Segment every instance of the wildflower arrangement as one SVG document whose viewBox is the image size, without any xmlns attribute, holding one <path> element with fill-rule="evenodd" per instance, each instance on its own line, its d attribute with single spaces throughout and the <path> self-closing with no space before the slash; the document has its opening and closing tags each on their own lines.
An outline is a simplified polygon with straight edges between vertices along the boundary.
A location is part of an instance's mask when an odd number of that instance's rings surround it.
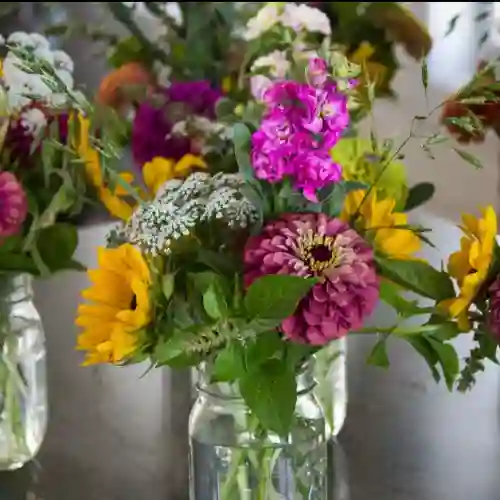
<svg viewBox="0 0 500 500">
<path fill-rule="evenodd" d="M 339 155 L 336 149 L 346 138 L 356 107 L 361 69 L 329 47 L 315 58 L 291 58 L 289 69 L 282 78 L 270 81 L 257 99 L 232 115 L 231 123 L 232 150 L 226 153 L 238 167 L 237 172 L 223 169 L 232 161 L 183 165 L 163 159 L 165 176 L 154 177 L 154 189 L 108 237 L 107 246 L 99 249 L 97 268 L 88 272 L 92 284 L 82 295 L 87 302 L 79 306 L 77 324 L 82 328 L 77 347 L 85 352 L 85 364 L 107 363 L 121 365 L 148 360 L 152 366 L 190 367 L 205 363 L 212 380 L 235 383 L 262 430 L 285 436 L 292 425 L 297 395 L 296 377 L 306 362 L 332 341 L 349 335 L 374 334 L 376 341 L 368 362 L 387 367 L 386 341 L 392 336 L 407 342 L 425 359 L 436 379 L 444 378 L 449 388 L 469 389 L 485 358 L 495 359 L 499 339 L 497 222 L 494 210 L 487 206 L 479 217 L 467 215 L 463 217 L 461 248 L 451 256 L 445 269 L 437 269 L 416 255 L 423 244 L 432 244 L 425 228 L 411 224 L 406 212 L 423 201 L 418 192 L 381 182 L 389 169 L 394 168 L 405 145 L 416 136 L 412 133 L 398 148 L 374 136 L 370 140 L 351 143 Z M 387 302 L 399 315 L 392 327 L 365 326 L 379 301 Z M 376 162 L 364 164 L 370 175 L 362 180 L 350 178 L 349 169 L 358 147 L 363 154 L 367 149 L 376 155 Z M 473 335 L 477 344 L 462 367 L 451 341 L 460 334 Z M 408 318 L 421 317 L 420 325 L 407 325 Z M 432 136 L 425 143 L 428 149 L 436 138 Z M 251 120 L 246 113 L 249 107 L 253 109 Z M 416 298 L 427 299 L 425 307 Z"/>
<path fill-rule="evenodd" d="M 52 49 L 48 40 L 38 33 L 15 32 L 0 43 L 5 54 L 2 63 L 0 93 L 1 113 L 0 145 L 1 157 L 0 188 L 0 271 L 5 272 L 27 272 L 34 275 L 46 275 L 64 269 L 82 269 L 81 265 L 72 259 L 77 245 L 77 232 L 74 220 L 94 195 L 85 167 L 69 146 L 74 142 L 77 113 L 83 108 L 84 97 L 74 89 L 72 60 L 65 52 Z"/>
</svg>

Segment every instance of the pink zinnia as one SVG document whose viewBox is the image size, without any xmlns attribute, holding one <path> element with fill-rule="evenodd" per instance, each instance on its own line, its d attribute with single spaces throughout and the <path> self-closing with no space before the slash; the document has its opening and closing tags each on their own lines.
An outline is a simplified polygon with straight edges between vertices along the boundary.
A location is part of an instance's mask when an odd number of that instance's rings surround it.
<svg viewBox="0 0 500 500">
<path fill-rule="evenodd" d="M 500 343 L 500 277 L 497 277 L 493 284 L 489 288 L 489 309 L 487 319 L 488 326 L 490 331 L 497 341 Z"/>
<path fill-rule="evenodd" d="M 11 172 L 0 172 L 0 239 L 17 234 L 20 230 L 22 224 L 26 218 L 28 209 L 27 199 L 24 190 L 16 178 Z"/>
<path fill-rule="evenodd" d="M 334 339 L 341 338 L 351 331 L 361 327 L 366 317 L 373 311 L 379 297 L 379 284 L 374 262 L 372 250 L 359 234 L 345 223 L 335 218 L 329 218 L 324 214 L 308 213 L 304 214 L 288 214 L 275 221 L 268 223 L 259 235 L 251 237 L 246 244 L 244 255 L 245 269 L 245 283 L 248 287 L 257 277 L 273 274 L 284 274 L 308 277 L 318 277 L 322 279 L 300 303 L 294 315 L 284 320 L 281 325 L 282 332 L 292 340 L 317 345 L 323 345 Z"/>
</svg>

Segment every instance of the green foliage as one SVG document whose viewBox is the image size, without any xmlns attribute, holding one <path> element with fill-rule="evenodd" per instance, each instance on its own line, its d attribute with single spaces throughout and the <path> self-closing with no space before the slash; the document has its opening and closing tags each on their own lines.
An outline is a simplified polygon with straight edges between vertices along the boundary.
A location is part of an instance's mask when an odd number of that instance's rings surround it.
<svg viewBox="0 0 500 500">
<path fill-rule="evenodd" d="M 416 184 L 409 189 L 408 196 L 406 201 L 404 210 L 409 211 L 421 206 L 429 201 L 433 197 L 435 192 L 435 187 L 433 183 L 427 182 L 424 182 Z"/>
<path fill-rule="evenodd" d="M 448 274 L 442 271 L 437 270 L 424 261 L 412 260 L 398 260 L 390 259 L 377 255 L 376 260 L 379 271 L 382 276 L 410 291 L 412 291 L 422 296 L 439 301 L 447 299 L 455 296 L 453 284 Z"/>
</svg>

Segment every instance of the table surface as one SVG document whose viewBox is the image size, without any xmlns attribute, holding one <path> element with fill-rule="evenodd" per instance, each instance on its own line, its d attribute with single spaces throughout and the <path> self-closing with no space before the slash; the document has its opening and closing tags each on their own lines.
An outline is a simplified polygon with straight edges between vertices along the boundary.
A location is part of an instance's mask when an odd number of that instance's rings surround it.
<svg viewBox="0 0 500 500">
<path fill-rule="evenodd" d="M 47 333 L 50 420 L 47 436 L 36 462 L 17 472 L 0 474 L 0 500 L 21 500 L 187 500 L 187 420 L 189 408 L 189 385 L 185 374 L 159 370 L 143 377 L 143 367 L 80 368 L 81 354 L 74 350 L 76 332 L 73 321 L 81 289 L 87 285 L 86 275 L 77 273 L 64 273 L 36 285 L 37 302 Z M 500 500 L 499 368 L 490 365 L 472 392 L 466 395 L 448 393 L 444 386 L 435 384 L 422 360 L 401 341 L 392 343 L 390 352 L 391 366 L 387 371 L 368 367 L 363 363 L 373 338 L 350 338 L 348 352 L 349 404 L 346 424 L 333 448 L 335 500 Z M 95 263 L 95 246 L 103 241 L 108 225 L 81 230 L 77 258 L 91 266 Z M 448 223 L 423 215 L 416 221 L 436 228 L 437 245 L 448 251 L 458 243 L 458 231 Z M 373 321 L 378 324 L 391 322 L 390 311 L 379 309 Z M 469 338 L 457 345 L 463 356 L 469 345 Z M 437 265 L 440 254 L 428 252 L 427 257 Z"/>
</svg>

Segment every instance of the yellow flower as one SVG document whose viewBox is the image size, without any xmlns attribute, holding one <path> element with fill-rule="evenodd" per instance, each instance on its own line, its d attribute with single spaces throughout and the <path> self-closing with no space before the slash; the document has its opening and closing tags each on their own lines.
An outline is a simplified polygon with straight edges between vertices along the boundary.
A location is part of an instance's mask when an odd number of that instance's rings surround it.
<svg viewBox="0 0 500 500">
<path fill-rule="evenodd" d="M 382 64 L 376 62 L 370 61 L 375 52 L 375 48 L 369 43 L 365 41 L 360 44 L 360 45 L 349 58 L 352 62 L 361 66 L 363 73 L 360 79 L 361 80 L 360 84 L 364 87 L 367 82 L 364 82 L 366 75 L 368 78 L 369 82 L 375 84 L 376 88 L 383 86 L 387 75 L 387 68 Z"/>
<path fill-rule="evenodd" d="M 366 190 L 351 191 L 346 196 L 343 209 L 340 218 L 346 222 L 351 220 L 354 215 L 359 214 L 355 222 L 356 229 L 366 231 L 368 237 L 376 249 L 390 258 L 402 260 L 413 259 L 413 254 L 421 249 L 421 240 L 412 230 L 403 228 L 409 224 L 405 213 L 395 212 L 396 201 L 392 198 L 387 197 L 378 201 L 376 190 L 372 189 L 365 200 Z"/>
<path fill-rule="evenodd" d="M 114 249 L 98 248 L 98 269 L 87 271 L 92 285 L 81 293 L 90 303 L 79 305 L 76 324 L 84 329 L 78 337 L 77 349 L 88 351 L 83 365 L 102 363 L 119 363 L 135 352 L 138 347 L 138 332 L 151 321 L 151 305 L 149 297 L 151 278 L 148 266 L 139 250 L 128 243 Z"/>
<path fill-rule="evenodd" d="M 463 225 L 459 226 L 465 235 L 461 239 L 461 246 L 460 250 L 451 254 L 448 263 L 448 273 L 457 281 L 459 288 L 459 293 L 456 298 L 447 300 L 440 303 L 440 307 L 448 312 L 451 317 L 458 318 L 459 326 L 465 331 L 469 330 L 468 310 L 486 279 L 492 262 L 497 232 L 497 221 L 496 214 L 492 206 L 488 206 L 482 212 L 482 218 L 476 218 L 468 213 L 462 216 Z"/>
<path fill-rule="evenodd" d="M 81 114 L 78 114 L 79 128 L 80 133 L 78 138 L 77 151 L 80 157 L 85 163 L 86 173 L 90 183 L 94 186 L 98 197 L 110 214 L 125 221 L 130 218 L 135 208 L 135 204 L 129 203 L 125 198 L 129 197 L 129 193 L 121 186 L 117 185 L 113 190 L 108 187 L 104 181 L 101 168 L 100 159 L 98 151 L 91 147 L 89 139 L 90 121 Z M 124 182 L 130 185 L 134 182 L 134 176 L 130 173 L 123 173 L 118 175 Z"/>
<path fill-rule="evenodd" d="M 142 171 L 144 181 L 150 192 L 154 196 L 160 187 L 166 182 L 174 178 L 184 178 L 195 168 L 199 168 L 206 169 L 206 164 L 201 158 L 190 154 L 185 154 L 177 163 L 173 160 L 159 157 L 155 157 L 152 161 L 145 164 Z"/>
</svg>

